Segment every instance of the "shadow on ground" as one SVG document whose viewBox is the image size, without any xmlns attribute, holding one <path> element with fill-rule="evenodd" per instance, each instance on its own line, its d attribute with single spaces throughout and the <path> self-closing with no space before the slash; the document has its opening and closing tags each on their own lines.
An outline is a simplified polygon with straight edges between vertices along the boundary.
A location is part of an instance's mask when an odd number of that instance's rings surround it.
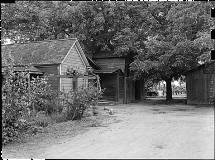
<svg viewBox="0 0 215 160">
<path fill-rule="evenodd" d="M 176 104 L 185 105 L 186 99 L 187 98 L 175 98 L 171 100 L 168 101 L 164 98 L 147 98 L 147 99 L 140 102 L 141 103 L 155 105 L 174 105 Z"/>
</svg>

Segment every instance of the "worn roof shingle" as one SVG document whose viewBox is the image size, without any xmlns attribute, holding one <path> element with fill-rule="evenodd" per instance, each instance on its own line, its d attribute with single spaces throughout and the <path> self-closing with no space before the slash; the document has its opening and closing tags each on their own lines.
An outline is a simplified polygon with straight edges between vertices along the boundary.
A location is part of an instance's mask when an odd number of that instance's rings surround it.
<svg viewBox="0 0 215 160">
<path fill-rule="evenodd" d="M 114 55 L 114 51 L 100 51 L 102 52 L 98 52 L 93 55 L 92 59 L 101 58 L 119 58 L 122 57 L 120 58 L 124 57 L 128 57 L 125 55 L 120 56 L 115 54 Z"/>
<path fill-rule="evenodd" d="M 72 39 L 52 40 L 47 41 L 29 42 L 31 43 L 12 44 L 2 45 L 2 56 L 7 59 L 10 55 L 13 57 L 15 65 L 20 64 L 24 64 L 22 65 L 29 64 L 46 64 L 61 63 L 68 52 L 69 50 L 77 40 L 78 39 L 74 38 Z M 6 65 L 4 61 L 2 61 L 2 66 Z"/>
</svg>

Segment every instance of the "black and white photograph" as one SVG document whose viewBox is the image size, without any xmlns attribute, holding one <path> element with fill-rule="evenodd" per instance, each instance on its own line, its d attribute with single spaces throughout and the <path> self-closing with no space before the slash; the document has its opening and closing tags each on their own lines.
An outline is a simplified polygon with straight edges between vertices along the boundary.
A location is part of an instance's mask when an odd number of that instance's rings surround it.
<svg viewBox="0 0 215 160">
<path fill-rule="evenodd" d="M 8 159 L 214 159 L 214 118 L 215 96 L 215 2 L 210 1 L 101 1 L 18 1 L 1 3 L 1 70 L 2 92 L 2 159 Z"/>
</svg>

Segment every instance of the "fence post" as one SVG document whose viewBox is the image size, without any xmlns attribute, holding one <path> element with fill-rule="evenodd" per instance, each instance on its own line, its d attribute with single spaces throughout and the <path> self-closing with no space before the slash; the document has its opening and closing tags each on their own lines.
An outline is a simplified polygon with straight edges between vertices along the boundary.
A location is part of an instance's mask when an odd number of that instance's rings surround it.
<svg viewBox="0 0 215 160">
<path fill-rule="evenodd" d="M 119 85 L 119 69 L 117 72 L 117 102 L 119 102 L 119 94 L 120 90 Z"/>
<path fill-rule="evenodd" d="M 127 84 L 126 86 L 127 77 L 125 77 L 124 80 L 124 103 L 128 104 L 127 103 Z"/>
</svg>

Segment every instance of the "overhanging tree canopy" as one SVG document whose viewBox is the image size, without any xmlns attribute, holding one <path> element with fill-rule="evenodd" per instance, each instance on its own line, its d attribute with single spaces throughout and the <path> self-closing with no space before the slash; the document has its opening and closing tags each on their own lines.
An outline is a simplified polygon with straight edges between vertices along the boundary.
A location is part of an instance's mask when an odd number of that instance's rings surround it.
<svg viewBox="0 0 215 160">
<path fill-rule="evenodd" d="M 212 42 L 209 38 L 210 28 L 214 21 L 210 18 L 210 10 L 213 4 L 209 3 L 200 2 L 196 3 L 167 3 L 151 3 L 148 8 L 149 12 L 156 23 L 152 26 L 154 33 L 150 34 L 145 42 L 145 46 L 142 47 L 142 49 L 138 50 L 138 55 L 135 61 L 131 64 L 131 68 L 140 72 L 146 72 L 152 75 L 156 75 L 161 79 L 167 81 L 167 100 L 172 99 L 172 93 L 171 84 L 172 78 L 178 78 L 186 71 L 197 66 L 199 61 L 207 61 L 209 56 L 209 51 L 213 48 Z"/>
<path fill-rule="evenodd" d="M 214 26 L 215 22 L 210 16 L 210 9 L 214 6 L 214 2 L 64 2 L 59 2 L 25 1 L 12 4 L 2 4 L 1 8 L 2 28 L 2 38 L 9 38 L 16 41 L 17 43 L 29 41 L 35 41 L 49 39 L 65 38 L 65 34 L 69 37 L 78 37 L 82 43 L 87 54 L 92 54 L 101 50 L 112 50 L 117 54 L 127 54 L 133 52 L 137 53 L 135 60 L 131 65 L 131 69 L 136 71 L 137 74 L 142 73 L 152 76 L 158 80 L 162 79 L 168 81 L 167 99 L 171 99 L 171 83 L 172 78 L 178 78 L 186 71 L 197 66 L 199 61 L 205 62 L 209 60 L 209 52 L 214 46 L 210 38 L 210 29 Z"/>
</svg>

